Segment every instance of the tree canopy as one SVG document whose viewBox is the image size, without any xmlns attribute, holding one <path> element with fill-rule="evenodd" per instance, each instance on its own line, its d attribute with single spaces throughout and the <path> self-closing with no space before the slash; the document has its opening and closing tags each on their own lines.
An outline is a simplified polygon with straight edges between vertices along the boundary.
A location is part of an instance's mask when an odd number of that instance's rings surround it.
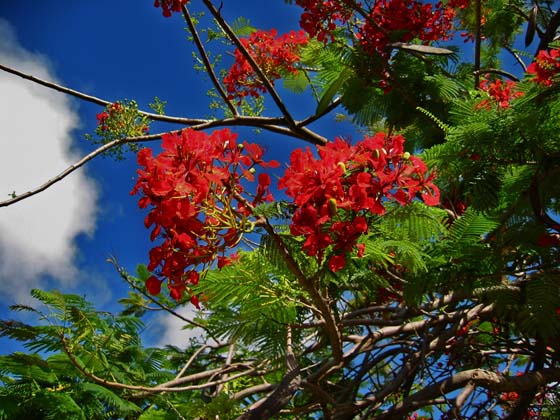
<svg viewBox="0 0 560 420">
<path fill-rule="evenodd" d="M 164 102 L 156 98 L 149 112 L 132 100 L 106 101 L 0 64 L 1 70 L 98 105 L 97 129 L 86 138 L 98 148 L 45 184 L 0 203 L 8 207 L 43 191 L 98 155 L 138 159 L 138 176 L 130 187 L 145 218 L 146 233 L 154 244 L 144 264 L 128 269 L 112 259 L 117 274 L 131 288 L 120 313 L 105 313 L 81 296 L 55 291 L 32 290 L 38 306 L 16 305 L 11 309 L 36 314 L 37 323 L 0 320 L 0 334 L 21 342 L 27 351 L 0 356 L 0 419 L 268 419 L 555 419 L 559 417 L 560 287 L 559 247 L 560 69 L 560 10 L 556 1 L 454 0 L 439 3 L 397 0 L 297 0 L 284 3 L 301 11 L 300 27 L 288 33 L 254 28 L 244 16 L 230 23 L 222 17 L 222 6 L 210 0 L 155 0 L 154 19 L 182 16 L 202 79 L 208 83 L 210 117 L 165 115 Z M 204 332 L 185 347 L 148 348 L 141 343 L 142 318 L 157 308 Z M 284 134 L 302 142 L 285 163 L 266 153 L 267 132 Z M 344 133 L 316 132 L 314 122 L 332 117 L 351 123 L 362 138 L 349 140 Z M 295 96 L 314 102 L 315 113 L 297 118 L 284 99 Z M 185 318 L 175 310 L 183 304 L 200 308 L 194 319 Z M 239 140 L 236 131 L 243 126 L 259 130 L 251 140 Z M 174 124 L 167 131 L 152 133 L 152 122 Z M 159 141 L 157 152 L 143 142 Z"/>
</svg>

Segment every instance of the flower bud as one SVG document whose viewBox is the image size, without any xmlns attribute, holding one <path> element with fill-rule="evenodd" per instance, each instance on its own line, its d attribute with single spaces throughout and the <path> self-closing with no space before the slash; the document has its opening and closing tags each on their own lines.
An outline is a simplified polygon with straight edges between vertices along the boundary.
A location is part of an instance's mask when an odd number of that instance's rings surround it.
<svg viewBox="0 0 560 420">
<path fill-rule="evenodd" d="M 405 152 L 404 154 L 403 152 L 403 157 L 406 161 L 407 160 L 410 158 L 411 154 L 409 152 Z"/>
<path fill-rule="evenodd" d="M 337 211 L 337 203 L 335 198 L 331 198 L 328 200 L 328 204 L 329 210 L 333 216 Z"/>
</svg>

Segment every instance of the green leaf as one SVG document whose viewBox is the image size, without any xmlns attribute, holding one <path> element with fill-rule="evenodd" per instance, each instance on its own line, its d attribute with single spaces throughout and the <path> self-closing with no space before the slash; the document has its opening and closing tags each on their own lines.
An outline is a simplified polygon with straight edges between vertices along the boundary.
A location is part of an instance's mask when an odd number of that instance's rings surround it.
<svg viewBox="0 0 560 420">
<path fill-rule="evenodd" d="M 324 113 L 327 109 L 337 92 L 339 92 L 346 81 L 351 75 L 354 72 L 348 67 L 344 67 L 337 78 L 325 89 L 315 112 L 315 115 L 320 115 Z"/>
<path fill-rule="evenodd" d="M 141 282 L 145 282 L 152 274 L 147 268 L 147 266 L 143 264 L 138 264 L 136 268 L 136 271 L 138 278 Z"/>
<path fill-rule="evenodd" d="M 309 86 L 309 81 L 307 77 L 303 71 L 299 71 L 296 73 L 289 73 L 284 76 L 282 80 L 283 86 L 288 90 L 295 93 L 303 93 Z"/>
<path fill-rule="evenodd" d="M 117 410 L 123 415 L 129 415 L 140 412 L 141 410 L 137 405 L 129 401 L 123 399 L 109 389 L 94 383 L 84 383 L 79 386 L 84 392 L 92 394 L 96 398 L 107 403 Z"/>
<path fill-rule="evenodd" d="M 231 23 L 231 27 L 233 31 L 237 36 L 242 37 L 246 37 L 254 33 L 257 29 L 250 24 L 250 20 L 243 17 L 239 17 Z"/>
</svg>

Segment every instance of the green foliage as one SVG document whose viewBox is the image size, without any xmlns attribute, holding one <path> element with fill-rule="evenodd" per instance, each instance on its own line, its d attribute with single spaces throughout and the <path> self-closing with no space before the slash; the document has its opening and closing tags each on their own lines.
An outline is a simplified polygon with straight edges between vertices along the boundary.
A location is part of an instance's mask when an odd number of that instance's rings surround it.
<svg viewBox="0 0 560 420">
<path fill-rule="evenodd" d="M 105 145 L 120 139 L 139 137 L 143 136 L 149 132 L 150 120 L 147 116 L 140 112 L 136 100 L 124 100 L 115 102 L 106 106 L 104 111 L 97 115 L 98 124 L 93 135 L 87 134 L 84 137 L 94 145 Z M 134 142 L 128 142 L 104 151 L 104 155 L 113 157 L 118 160 L 124 159 L 126 153 L 131 151 L 135 152 L 139 150 L 138 144 Z M 164 103 L 160 102 L 157 98 L 153 105 L 156 112 L 163 112 Z"/>
<path fill-rule="evenodd" d="M 277 257 L 265 251 L 249 253 L 243 253 L 240 262 L 222 269 L 209 271 L 196 290 L 208 299 L 210 309 L 216 316 L 210 317 L 206 324 L 213 336 L 238 341 L 247 346 L 259 346 L 263 358 L 277 360 L 283 356 L 285 351 L 286 325 L 295 322 L 297 317 L 299 298 L 301 294 L 288 271 L 276 265 Z"/>
<path fill-rule="evenodd" d="M 123 280 L 131 287 L 120 314 L 101 312 L 80 296 L 51 291 L 32 291 L 39 306 L 15 305 L 11 308 L 26 320 L 0 320 L 0 336 L 20 342 L 26 351 L 0 356 L 0 420 L 17 418 L 32 419 L 235 419 L 252 406 L 288 398 L 277 418 L 406 418 L 417 408 L 420 415 L 474 418 L 504 417 L 515 406 L 492 381 L 482 383 L 473 375 L 466 391 L 444 389 L 459 383 L 456 375 L 475 368 L 512 375 L 547 369 L 557 372 L 560 331 L 559 225 L 560 85 L 557 77 L 549 87 L 526 78 L 513 88 L 522 95 L 504 104 L 473 83 L 485 70 L 500 78 L 504 51 L 531 60 L 533 55 L 511 49 L 529 16 L 536 37 L 542 38 L 558 14 L 552 1 L 527 4 L 519 0 L 490 0 L 481 3 L 485 22 L 476 22 L 475 1 L 458 12 L 458 22 L 473 33 L 482 24 L 480 64 L 459 60 L 462 48 L 444 45 L 455 53 L 445 56 L 425 54 L 420 43 L 390 51 L 390 58 L 364 52 L 354 31 L 367 15 L 358 9 L 355 18 L 335 30 L 335 42 L 310 41 L 302 50 L 297 74 L 284 73 L 279 94 L 310 92 L 316 104 L 314 114 L 293 123 L 283 110 L 284 117 L 243 119 L 234 115 L 233 106 L 244 116 L 264 116 L 269 99 L 248 97 L 234 104 L 224 102 L 218 82 L 208 89 L 212 126 L 240 123 L 305 138 L 310 122 L 335 109 L 339 121 L 352 122 L 359 131 L 404 134 L 407 151 L 417 153 L 435 172 L 442 196 L 440 206 L 429 207 L 416 200 L 406 207 L 384 201 L 385 215 L 367 214 L 368 230 L 360 239 L 364 255 L 349 251 L 344 268 L 334 273 L 327 268 L 333 245 L 323 255 L 309 256 L 302 249 L 304 238 L 291 235 L 289 225 L 296 209 L 290 202 L 264 203 L 252 211 L 256 227 L 240 250 L 241 260 L 224 267 L 207 266 L 197 286 L 189 285 L 203 304 L 192 320 L 177 311 L 190 297 L 178 303 L 163 295 L 150 296 L 144 284 L 153 274 L 141 263 L 133 276 L 113 262 Z M 140 318 L 160 310 L 200 329 L 203 339 L 191 339 L 185 349 L 143 347 L 141 337 L 144 325 Z M 133 100 L 109 105 L 91 141 L 100 145 L 144 134 L 149 122 Z M 209 66 L 200 51 L 192 50 L 196 69 L 222 80 L 226 73 L 222 60 L 231 45 L 219 15 L 200 32 Z M 540 383 L 534 390 L 540 397 L 542 418 L 556 418 L 558 391 Z M 229 25 L 237 36 L 246 37 L 256 30 L 247 19 L 238 18 Z M 150 108 L 163 116 L 165 102 L 156 98 Z M 535 407 L 537 398 L 525 389 L 524 395 Z M 200 27 L 205 16 L 200 13 L 191 20 Z M 126 150 L 121 147 L 112 150 L 119 159 Z M 174 389 L 152 389 L 161 383 Z M 500 384 L 514 383 L 505 377 Z"/>
<path fill-rule="evenodd" d="M 257 29 L 250 24 L 250 20 L 240 16 L 234 20 L 231 24 L 231 29 L 240 37 L 247 37 L 256 31 Z"/>
</svg>

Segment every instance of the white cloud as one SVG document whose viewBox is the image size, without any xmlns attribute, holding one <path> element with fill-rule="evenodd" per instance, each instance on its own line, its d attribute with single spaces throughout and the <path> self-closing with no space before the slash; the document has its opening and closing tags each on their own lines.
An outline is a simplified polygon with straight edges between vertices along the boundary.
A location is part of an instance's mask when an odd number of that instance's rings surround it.
<svg viewBox="0 0 560 420">
<path fill-rule="evenodd" d="M 155 336 L 156 341 L 155 345 L 158 346 L 172 345 L 183 349 L 187 347 L 191 338 L 201 338 L 203 334 L 202 328 L 182 329 L 187 323 L 183 320 L 169 313 L 165 312 L 155 318 L 148 326 L 148 336 Z M 176 311 L 179 315 L 191 320 L 197 315 L 198 311 L 191 303 L 176 309 Z"/>
<path fill-rule="evenodd" d="M 8 207 L 0 208 L 0 293 L 7 297 L 17 300 L 27 296 L 30 288 L 42 286 L 42 277 L 46 275 L 56 278 L 57 286 L 70 286 L 78 273 L 75 263 L 76 251 L 75 238 L 81 234 L 91 235 L 95 227 L 97 211 L 96 204 L 98 193 L 94 183 L 81 169 L 48 190 Z M 11 192 L 23 193 L 40 185 L 76 161 L 78 157 L 71 152 L 71 145 L 79 120 L 74 105 L 62 94 L 37 85 L 13 75 L 0 71 L 0 201 L 8 199 Z M 17 41 L 14 30 L 7 21 L 0 19 L 0 62 L 47 80 L 56 81 L 46 58 L 23 49 Z"/>
</svg>

